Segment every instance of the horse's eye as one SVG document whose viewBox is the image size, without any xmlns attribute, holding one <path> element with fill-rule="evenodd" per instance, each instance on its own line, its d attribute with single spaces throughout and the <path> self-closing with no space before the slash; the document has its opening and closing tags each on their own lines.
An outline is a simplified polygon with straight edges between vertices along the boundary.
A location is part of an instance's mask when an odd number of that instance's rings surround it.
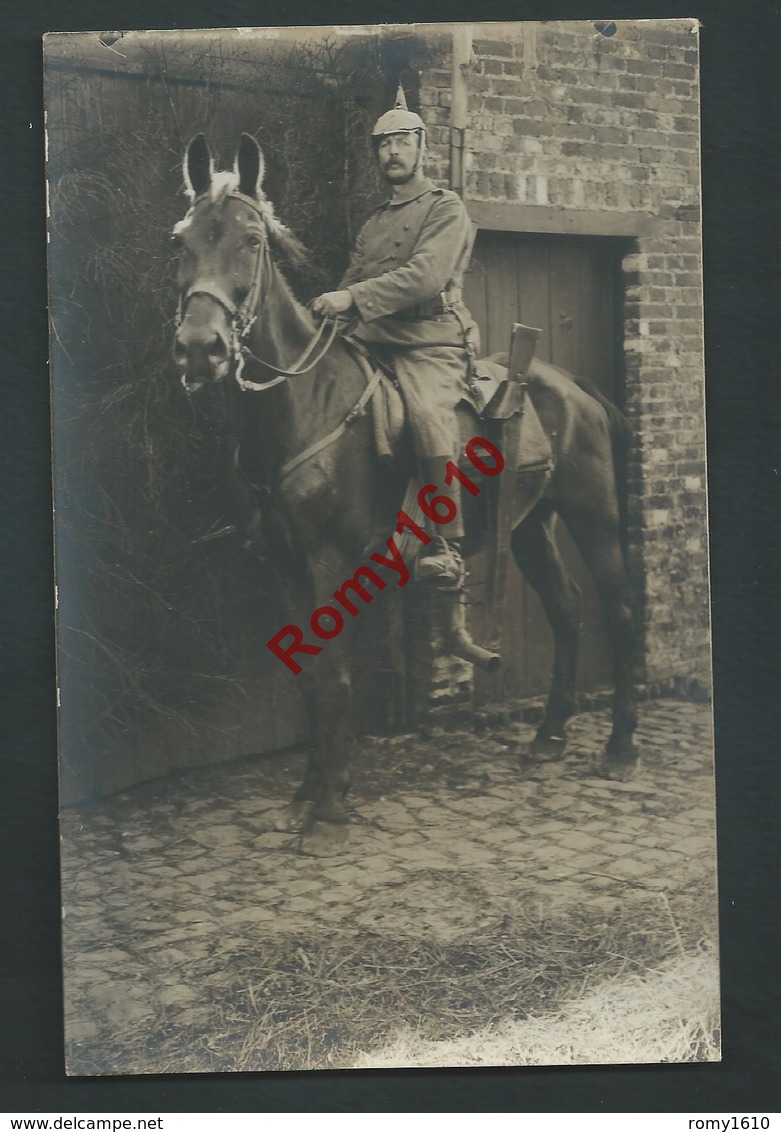
<svg viewBox="0 0 781 1132">
<path fill-rule="evenodd" d="M 261 241 L 259 235 L 251 234 L 247 236 L 246 242 L 248 246 L 253 249 L 260 247 Z"/>
<path fill-rule="evenodd" d="M 182 237 L 177 233 L 173 233 L 170 238 L 172 246 L 176 249 L 180 249 L 183 245 Z"/>
</svg>

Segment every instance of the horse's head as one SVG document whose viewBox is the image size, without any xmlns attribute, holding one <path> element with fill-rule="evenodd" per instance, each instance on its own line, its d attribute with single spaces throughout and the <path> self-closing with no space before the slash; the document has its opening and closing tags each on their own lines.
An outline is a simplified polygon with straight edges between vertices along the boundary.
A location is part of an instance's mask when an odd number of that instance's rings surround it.
<svg viewBox="0 0 781 1132">
<path fill-rule="evenodd" d="M 180 250 L 178 274 L 179 308 L 178 324 L 173 345 L 173 355 L 185 388 L 192 392 L 206 382 L 217 382 L 234 370 L 240 358 L 242 346 L 257 309 L 267 249 L 268 225 L 274 223 L 273 210 L 261 191 L 264 163 L 260 148 L 253 138 L 243 133 L 232 172 L 215 172 L 213 159 L 204 135 L 197 135 L 187 147 L 184 162 L 184 179 L 190 207 L 185 217 L 174 227 L 173 238 Z"/>
</svg>

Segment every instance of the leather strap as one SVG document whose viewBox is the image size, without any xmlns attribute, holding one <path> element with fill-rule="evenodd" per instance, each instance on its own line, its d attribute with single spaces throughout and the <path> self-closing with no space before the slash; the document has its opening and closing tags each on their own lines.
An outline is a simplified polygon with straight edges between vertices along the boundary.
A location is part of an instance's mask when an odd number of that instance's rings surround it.
<svg viewBox="0 0 781 1132">
<path fill-rule="evenodd" d="M 328 320 L 323 320 L 319 325 L 315 333 L 302 354 L 293 365 L 290 370 L 286 370 L 265 361 L 257 356 L 246 346 L 242 347 L 241 352 L 243 357 L 251 359 L 278 376 L 263 383 L 253 382 L 243 378 L 239 369 L 236 374 L 236 379 L 242 390 L 265 391 L 272 388 L 291 377 L 297 376 L 311 371 L 323 358 L 329 350 L 336 336 L 338 328 L 338 320 L 334 319 L 331 324 L 326 343 L 313 360 L 307 366 L 300 368 L 307 359 L 322 336 Z"/>
<path fill-rule="evenodd" d="M 279 483 L 293 471 L 309 459 L 333 443 L 344 433 L 351 422 L 357 417 L 363 414 L 382 376 L 381 370 L 377 367 L 359 399 L 343 420 L 334 430 L 283 465 L 279 473 Z"/>
</svg>

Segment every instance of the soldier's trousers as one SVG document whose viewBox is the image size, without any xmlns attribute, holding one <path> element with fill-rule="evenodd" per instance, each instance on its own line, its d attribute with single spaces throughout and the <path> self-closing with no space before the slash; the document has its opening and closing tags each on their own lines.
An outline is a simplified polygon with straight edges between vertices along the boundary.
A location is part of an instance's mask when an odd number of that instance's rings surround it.
<svg viewBox="0 0 781 1132">
<path fill-rule="evenodd" d="M 465 393 L 468 362 L 466 351 L 462 348 L 447 346 L 428 346 L 424 348 L 393 349 L 392 358 L 406 406 L 418 461 L 438 457 L 457 458 L 460 445 L 459 429 L 456 414 L 456 406 Z"/>
<path fill-rule="evenodd" d="M 406 406 L 416 452 L 422 483 L 433 482 L 438 486 L 438 494 L 450 496 L 456 505 L 456 517 L 444 527 L 433 524 L 420 513 L 414 517 L 432 534 L 445 534 L 451 538 L 462 538 L 464 533 L 460 494 L 457 482 L 445 486 L 445 466 L 448 459 L 457 460 L 460 453 L 461 439 L 455 408 L 466 390 L 467 356 L 465 349 L 449 346 L 434 346 L 423 348 L 408 348 L 392 351 L 395 370 Z"/>
</svg>

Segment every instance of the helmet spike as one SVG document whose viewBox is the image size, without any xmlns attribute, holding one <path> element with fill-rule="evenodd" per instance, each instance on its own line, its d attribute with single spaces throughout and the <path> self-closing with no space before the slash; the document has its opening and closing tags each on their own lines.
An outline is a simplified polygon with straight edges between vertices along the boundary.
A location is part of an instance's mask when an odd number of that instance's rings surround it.
<svg viewBox="0 0 781 1132">
<path fill-rule="evenodd" d="M 420 115 L 409 110 L 404 90 L 399 81 L 394 107 L 382 115 L 375 124 L 371 134 L 374 142 L 378 144 L 378 139 L 387 134 L 403 132 L 420 132 L 421 138 L 425 138 L 425 124 Z"/>
</svg>

